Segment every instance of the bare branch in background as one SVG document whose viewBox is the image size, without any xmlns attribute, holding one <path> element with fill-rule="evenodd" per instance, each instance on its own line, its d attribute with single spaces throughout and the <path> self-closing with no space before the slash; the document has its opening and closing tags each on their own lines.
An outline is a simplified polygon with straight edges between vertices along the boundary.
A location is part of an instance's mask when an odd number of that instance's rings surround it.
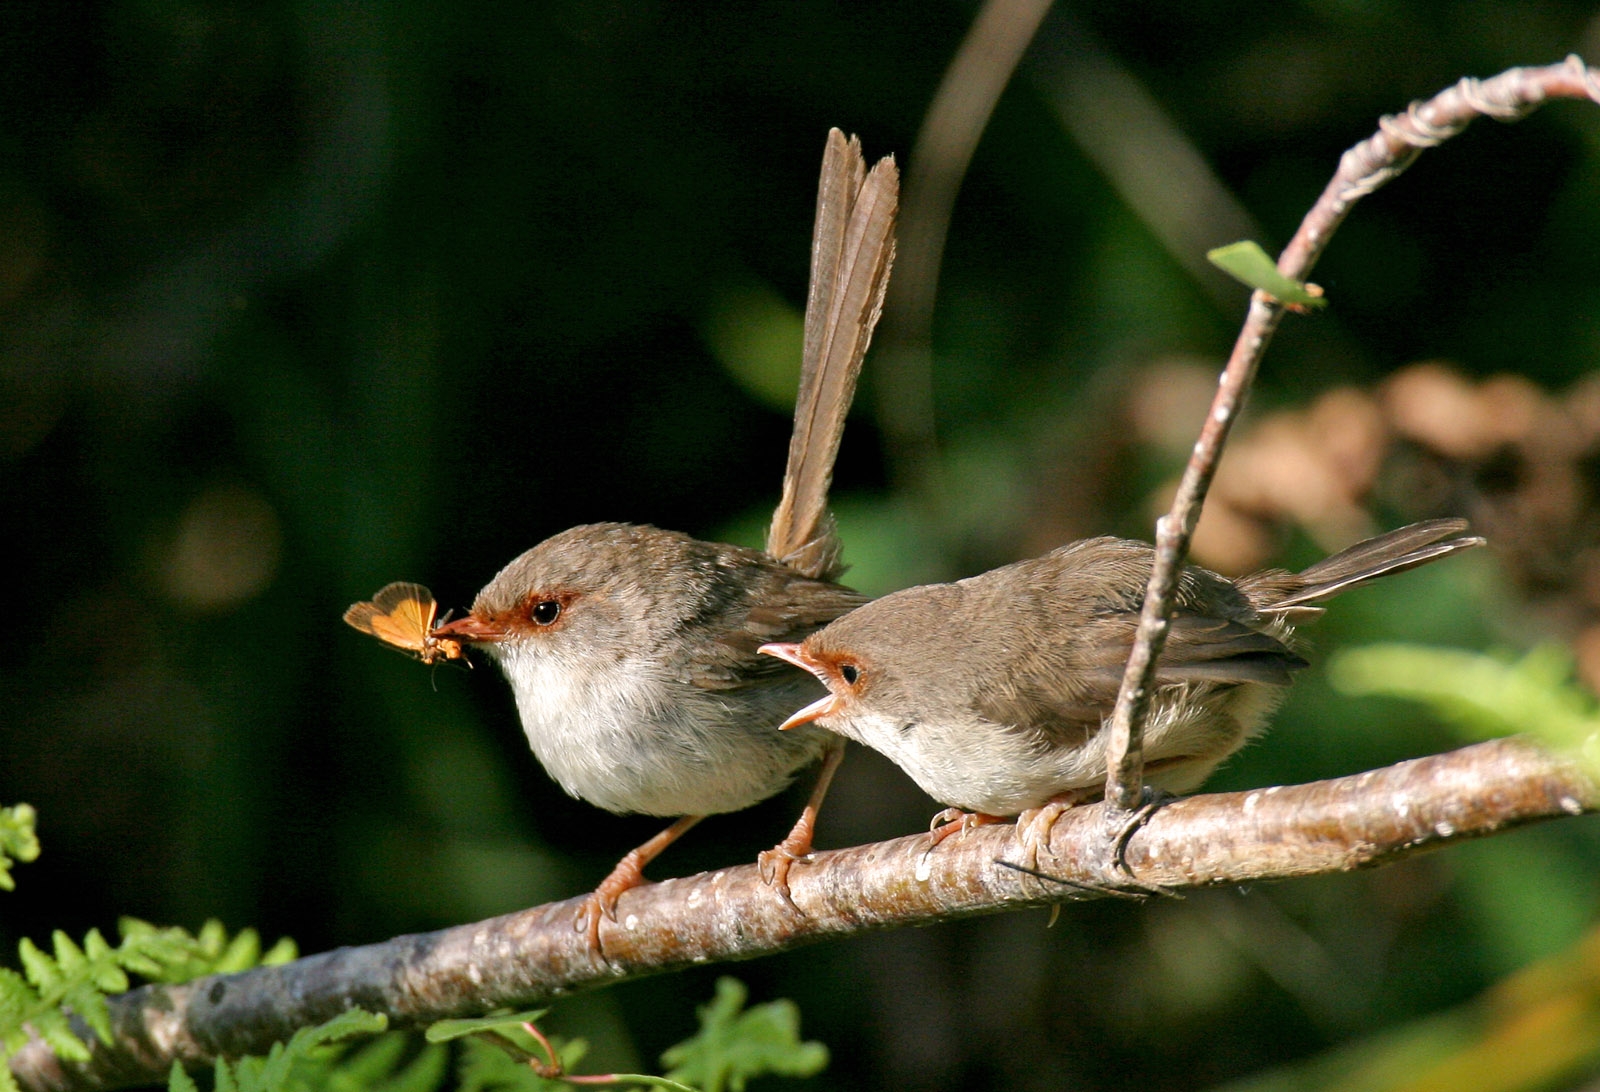
<svg viewBox="0 0 1600 1092">
<path fill-rule="evenodd" d="M 889 296 L 876 366 L 877 411 L 894 480 L 904 489 L 923 493 L 935 468 L 935 439 L 931 368 L 931 323 L 946 236 L 955 199 L 978 142 L 997 101 L 1050 5 L 1049 0 L 987 0 L 951 63 L 931 103 L 909 161 L 899 232 L 899 259 Z"/>
<path fill-rule="evenodd" d="M 1129 660 L 1110 729 L 1106 799 L 1125 812 L 1139 805 L 1142 785 L 1142 732 L 1151 697 L 1156 664 L 1166 638 L 1172 593 L 1226 439 L 1284 311 L 1283 305 L 1257 290 L 1251 297 L 1248 314 L 1169 512 L 1157 523 L 1156 558 L 1148 585 L 1137 638 Z M 1600 104 L 1600 71 L 1588 68 L 1575 56 L 1558 65 L 1512 69 L 1488 80 L 1464 79 L 1426 102 L 1413 104 L 1404 115 L 1382 117 L 1377 133 L 1344 153 L 1339 168 L 1277 262 L 1280 273 L 1303 281 L 1354 203 L 1400 174 L 1423 151 L 1459 133 L 1475 118 L 1486 115 L 1506 122 L 1518 120 L 1549 98 L 1588 98 Z"/>
<path fill-rule="evenodd" d="M 1068 133 L 1169 255 L 1186 271 L 1214 304 L 1231 314 L 1237 302 L 1237 286 L 1205 260 L 1207 250 L 1243 238 L 1260 238 L 1263 230 L 1152 94 L 1078 22 L 1059 10 L 1041 33 L 1027 65 L 1034 82 Z"/>
</svg>

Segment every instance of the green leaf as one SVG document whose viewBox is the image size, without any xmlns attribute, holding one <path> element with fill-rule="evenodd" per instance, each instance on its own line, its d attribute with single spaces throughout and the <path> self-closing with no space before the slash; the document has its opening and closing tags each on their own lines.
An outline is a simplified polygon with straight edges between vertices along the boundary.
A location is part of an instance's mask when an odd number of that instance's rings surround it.
<svg viewBox="0 0 1600 1092">
<path fill-rule="evenodd" d="M 709 1092 L 742 1092 L 748 1079 L 767 1073 L 800 1077 L 812 1076 L 826 1067 L 829 1055 L 824 1044 L 800 1041 L 798 1008 L 788 1000 L 773 1001 L 741 1012 L 748 994 L 743 984 L 730 976 L 718 979 L 714 1001 L 700 1009 L 701 1029 L 696 1036 L 668 1049 L 662 1056 L 662 1063 L 669 1068 L 667 1077 Z"/>
<path fill-rule="evenodd" d="M 50 1048 L 60 1058 L 67 1061 L 84 1062 L 90 1057 L 87 1045 L 73 1032 L 66 1017 L 61 1010 L 52 1007 L 35 1014 L 29 1021 L 30 1027 Z"/>
<path fill-rule="evenodd" d="M 225 1059 L 217 1058 L 214 1067 L 214 1092 L 239 1092 L 238 1083 L 234 1076 L 234 1068 L 230 1066 Z"/>
<path fill-rule="evenodd" d="M 258 965 L 265 966 L 279 965 L 290 962 L 298 958 L 298 950 L 296 942 L 292 938 L 284 937 L 274 944 L 272 948 L 262 955 L 259 960 Z"/>
<path fill-rule="evenodd" d="M 449 1068 L 449 1049 L 438 1045 L 428 1044 L 402 1067 L 401 1063 L 411 1051 L 414 1039 L 405 1034 L 391 1032 L 346 1053 L 330 1068 L 320 1084 L 320 1092 L 436 1092 L 444 1082 Z"/>
<path fill-rule="evenodd" d="M 47 995 L 60 989 L 64 980 L 52 959 L 34 945 L 30 939 L 24 937 L 18 944 L 19 957 L 22 963 L 24 973 L 29 983 L 42 994 Z"/>
<path fill-rule="evenodd" d="M 84 982 L 72 985 L 61 998 L 61 1007 L 78 1015 L 104 1043 L 111 1043 L 113 1034 L 109 1010 L 105 995 L 88 983 Z"/>
<path fill-rule="evenodd" d="M 548 1008 L 513 1014 L 494 1014 L 484 1017 L 468 1019 L 453 1019 L 436 1022 L 426 1029 L 425 1036 L 429 1043 L 439 1043 L 483 1032 L 505 1033 L 509 1031 L 522 1032 L 522 1023 L 536 1023 L 548 1013 Z"/>
<path fill-rule="evenodd" d="M 1335 687 L 1348 694 L 1404 697 L 1425 703 L 1472 739 L 1490 738 L 1511 733 L 1527 734 L 1561 750 L 1577 751 L 1595 761 L 1600 734 L 1600 716 L 1594 698 L 1574 681 L 1571 654 L 1557 646 L 1540 646 L 1518 659 L 1457 650 L 1387 642 L 1343 651 L 1329 662 L 1329 678 Z"/>
<path fill-rule="evenodd" d="M 282 963 L 297 957 L 297 951 L 291 939 L 282 939 L 264 956 L 259 955 L 259 934 L 248 928 L 230 941 L 222 924 L 214 920 L 205 923 L 198 934 L 192 936 L 179 927 L 160 928 L 134 918 L 125 917 L 118 922 L 123 943 L 118 951 L 118 963 L 130 971 L 156 982 L 182 982 L 210 974 L 238 972 L 271 961 Z"/>
<path fill-rule="evenodd" d="M 0 889 L 15 890 L 15 881 L 9 872 L 12 862 L 31 862 L 39 856 L 40 848 L 35 829 L 37 815 L 34 808 L 27 804 L 20 804 L 0 809 Z"/>
<path fill-rule="evenodd" d="M 199 1092 L 198 1087 L 192 1077 L 184 1070 L 179 1062 L 175 1060 L 169 1073 L 168 1092 Z"/>
<path fill-rule="evenodd" d="M 542 1077 L 523 1062 L 482 1038 L 468 1038 L 461 1045 L 457 1092 L 571 1092 L 571 1084 L 562 1080 Z M 577 1039 L 564 1042 L 553 1037 L 552 1044 L 556 1049 L 563 1071 L 570 1072 L 587 1052 L 587 1042 Z"/>
<path fill-rule="evenodd" d="M 326 1085 L 340 1054 L 331 1044 L 354 1035 L 374 1034 L 386 1030 L 388 1023 L 385 1016 L 356 1009 L 347 1011 L 320 1025 L 300 1029 L 285 1043 L 275 1043 L 264 1057 L 252 1056 L 242 1058 L 232 1065 L 220 1058 L 216 1065 L 216 1092 L 303 1092 Z"/>
<path fill-rule="evenodd" d="M 54 930 L 52 937 L 55 960 L 65 978 L 72 980 L 81 980 L 87 978 L 89 971 L 89 962 L 83 950 L 64 931 Z"/>
<path fill-rule="evenodd" d="M 1256 242 L 1245 240 L 1207 251 L 1207 258 L 1216 266 L 1247 286 L 1264 292 L 1285 304 L 1300 308 L 1322 308 L 1327 302 L 1318 289 L 1287 277 L 1278 271 L 1276 264 Z"/>
</svg>

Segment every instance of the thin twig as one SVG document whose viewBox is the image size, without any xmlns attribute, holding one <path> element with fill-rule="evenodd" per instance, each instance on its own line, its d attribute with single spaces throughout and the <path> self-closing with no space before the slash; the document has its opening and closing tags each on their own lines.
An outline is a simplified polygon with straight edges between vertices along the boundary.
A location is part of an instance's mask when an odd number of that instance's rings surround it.
<svg viewBox="0 0 1600 1092">
<path fill-rule="evenodd" d="M 1075 808 L 1056 824 L 1040 878 L 1001 863 L 1018 860 L 1013 826 L 981 826 L 928 852 L 927 834 L 816 855 L 791 873 L 793 908 L 763 883 L 754 864 L 648 885 L 621 896 L 618 923 L 602 930 L 605 959 L 591 955 L 584 935 L 571 930 L 575 899 L 465 926 L 310 956 L 292 963 L 173 986 L 148 986 L 111 999 L 113 1043 L 92 1040 L 88 1063 L 65 1063 L 37 1040 L 11 1058 L 12 1071 L 28 1092 L 81 1092 L 161 1080 L 175 1059 L 194 1069 L 222 1054 L 262 1053 L 273 1042 L 355 1006 L 384 1012 L 399 1026 L 481 1014 L 493 1008 L 536 1008 L 564 994 L 713 961 L 745 959 L 872 930 L 1098 897 L 1122 889 L 1125 878 L 1096 851 L 1104 807 Z M 1184 889 L 1355 870 L 1529 822 L 1578 814 L 1600 808 L 1600 789 L 1583 768 L 1525 741 L 1506 738 L 1345 778 L 1298 786 L 1186 798 L 1165 806 L 1134 834 L 1126 858 L 1147 885 Z"/>
<path fill-rule="evenodd" d="M 1156 554 L 1139 626 L 1110 726 L 1106 798 L 1125 813 L 1139 804 L 1142 785 L 1142 733 L 1150 702 L 1156 664 L 1166 639 L 1173 589 L 1230 429 L 1239 412 L 1264 352 L 1284 313 L 1285 307 L 1259 290 L 1252 295 L 1246 319 L 1170 509 L 1157 523 Z M 1464 79 L 1426 102 L 1413 104 L 1404 115 L 1383 117 L 1375 134 L 1344 153 L 1336 173 L 1277 262 L 1279 271 L 1294 279 L 1303 281 L 1354 203 L 1401 173 L 1421 152 L 1462 131 L 1475 117 L 1488 116 L 1504 121 L 1518 120 L 1549 98 L 1588 98 L 1600 103 L 1600 74 L 1573 55 L 1561 64 L 1537 68 L 1513 68 L 1489 80 Z"/>
</svg>

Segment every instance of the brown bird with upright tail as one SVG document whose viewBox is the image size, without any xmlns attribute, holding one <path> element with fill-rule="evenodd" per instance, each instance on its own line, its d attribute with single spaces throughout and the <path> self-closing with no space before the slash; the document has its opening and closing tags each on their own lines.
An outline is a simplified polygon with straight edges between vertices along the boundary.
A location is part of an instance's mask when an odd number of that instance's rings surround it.
<svg viewBox="0 0 1600 1092">
<path fill-rule="evenodd" d="M 432 638 L 476 644 L 501 666 L 514 691 L 520 718 L 535 756 L 567 792 L 612 812 L 681 817 L 661 834 L 628 854 L 585 902 L 576 922 L 598 951 L 600 917 L 615 919 L 617 897 L 644 880 L 640 869 L 705 815 L 743 809 L 782 790 L 801 767 L 824 757 L 817 788 L 790 837 L 762 855 L 763 872 L 786 898 L 790 864 L 809 852 L 816 813 L 842 749 L 825 731 L 777 734 L 772 725 L 818 690 L 814 681 L 756 653 L 764 642 L 797 640 L 868 599 L 838 583 L 841 550 L 826 502 L 832 468 L 864 353 L 880 311 L 892 259 L 899 176 L 891 158 L 867 171 L 858 144 L 834 130 L 829 137 L 819 192 L 800 386 L 784 488 L 764 552 L 702 541 L 650 527 L 611 523 L 573 527 L 515 558 L 479 593 L 469 614 L 432 631 Z"/>
<path fill-rule="evenodd" d="M 799 642 L 771 643 L 760 650 L 804 668 L 828 686 L 829 694 L 789 716 L 784 730 L 817 724 L 884 753 L 935 799 L 960 810 L 937 816 L 935 842 L 971 824 L 1019 815 L 1019 836 L 1031 856 L 1061 808 L 1099 797 L 1107 775 L 1107 726 L 1134 638 L 1155 552 L 1144 542 L 1105 537 L 1086 540 L 955 583 L 913 587 L 866 604 Z M 1304 661 L 1294 649 L 1293 627 L 1322 613 L 1322 602 L 1354 586 L 1482 545 L 1463 520 L 1443 519 L 1414 524 L 1346 548 L 1297 574 L 1271 569 L 1233 580 L 1193 565 L 1183 569 L 1144 736 L 1146 780 L 1155 787 L 1177 793 L 1191 791 L 1260 729 Z"/>
</svg>

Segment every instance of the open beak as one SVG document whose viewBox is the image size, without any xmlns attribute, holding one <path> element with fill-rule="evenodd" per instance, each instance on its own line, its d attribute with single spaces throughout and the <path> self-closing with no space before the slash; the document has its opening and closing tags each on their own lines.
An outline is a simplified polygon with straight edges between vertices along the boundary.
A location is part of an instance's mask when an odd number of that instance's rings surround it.
<svg viewBox="0 0 1600 1092">
<path fill-rule="evenodd" d="M 470 613 L 458 619 L 441 624 L 430 630 L 429 637 L 445 638 L 468 643 L 492 643 L 505 640 L 509 635 L 503 627 L 496 626 L 475 614 Z"/>
<path fill-rule="evenodd" d="M 829 684 L 827 673 L 807 655 L 802 645 L 798 643 L 769 643 L 758 648 L 758 653 L 770 655 L 788 662 L 809 672 L 825 685 Z M 780 731 L 788 730 L 834 713 L 838 708 L 838 699 L 830 687 L 827 695 L 796 712 L 779 726 Z"/>
</svg>

